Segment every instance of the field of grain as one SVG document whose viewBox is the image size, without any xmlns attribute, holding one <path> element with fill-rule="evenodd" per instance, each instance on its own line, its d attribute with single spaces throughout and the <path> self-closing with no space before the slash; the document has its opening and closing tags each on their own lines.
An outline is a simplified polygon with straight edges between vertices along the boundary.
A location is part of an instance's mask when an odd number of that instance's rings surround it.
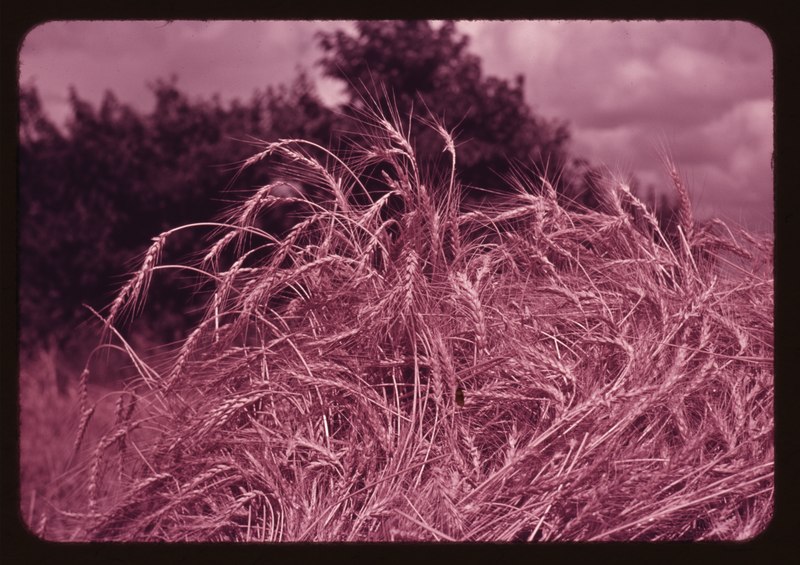
<svg viewBox="0 0 800 565">
<path fill-rule="evenodd" d="M 485 541 L 740 540 L 756 536 L 770 521 L 773 502 L 773 300 L 772 241 L 715 221 L 695 222 L 688 191 L 671 160 L 664 159 L 681 204 L 677 230 L 667 235 L 626 184 L 610 175 L 597 185 L 598 210 L 581 209 L 563 200 L 544 176 L 522 172 L 508 180 L 509 190 L 477 205 L 468 200 L 456 176 L 458 153 L 450 134 L 432 118 L 424 121 L 442 137 L 440 170 L 420 170 L 402 118 L 376 112 L 363 116 L 367 144 L 336 153 L 298 139 L 263 142 L 242 167 L 273 167 L 283 180 L 255 191 L 220 218 L 156 234 L 138 270 L 101 317 L 106 328 L 105 347 L 124 351 L 138 374 L 125 391 L 104 399 L 92 394 L 92 370 L 86 372 L 72 398 L 76 424 L 63 448 L 75 454 L 62 481 L 71 487 L 50 503 L 23 501 L 23 516 L 42 538 L 61 540 L 214 541 Z M 147 294 L 150 280 L 175 267 L 194 274 L 207 298 L 206 315 L 174 352 L 146 360 L 115 329 L 159 296 Z M 179 229 L 211 234 L 205 254 L 183 265 L 161 265 L 160 253 Z M 290 230 L 278 237 L 258 227 L 259 215 L 289 206 L 298 214 Z M 304 192 L 276 191 L 287 180 L 309 188 Z M 91 423 L 99 406 L 106 410 L 104 430 Z"/>
</svg>

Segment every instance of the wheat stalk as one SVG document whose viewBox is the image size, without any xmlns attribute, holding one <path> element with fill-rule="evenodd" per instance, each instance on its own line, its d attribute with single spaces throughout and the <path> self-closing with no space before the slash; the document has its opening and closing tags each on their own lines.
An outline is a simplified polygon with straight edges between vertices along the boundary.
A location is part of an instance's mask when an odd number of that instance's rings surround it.
<svg viewBox="0 0 800 565">
<path fill-rule="evenodd" d="M 312 143 L 288 139 L 265 145 L 242 166 L 272 165 L 291 182 L 318 183 L 322 195 L 298 198 L 306 215 L 280 239 L 252 227 L 257 213 L 279 201 L 266 185 L 244 200 L 217 229 L 200 261 L 213 288 L 205 315 L 163 369 L 147 406 L 119 405 L 117 423 L 98 441 L 87 475 L 89 513 L 70 515 L 90 539 L 143 540 L 377 540 L 550 541 L 736 538 L 765 526 L 772 502 L 771 461 L 773 331 L 769 243 L 741 236 L 755 249 L 738 255 L 743 265 L 765 264 L 730 276 L 723 261 L 705 261 L 702 254 L 734 253 L 745 245 L 719 224 L 696 227 L 685 187 L 668 161 L 680 199 L 681 251 L 668 244 L 653 215 L 624 182 L 606 172 L 595 187 L 599 212 L 568 207 L 545 175 L 511 179 L 509 194 L 478 207 L 466 205 L 457 176 L 456 143 L 440 121 L 422 121 L 440 136 L 450 157 L 436 183 L 421 177 L 412 141 L 397 115 L 379 116 L 367 109 L 365 142 L 345 160 Z M 174 230 L 161 234 L 146 253 L 141 266 L 111 306 L 109 327 L 127 307 L 141 303 L 165 240 Z M 135 448 L 143 463 L 107 481 L 107 447 Z M 146 420 L 159 439 L 132 442 L 128 432 Z M 378 182 L 388 193 L 355 200 L 349 190 Z M 149 386 L 156 373 L 123 344 Z M 82 415 L 87 416 L 86 373 L 78 390 Z M 368 179 L 370 166 L 386 163 L 380 178 Z M 221 272 L 219 256 L 231 251 L 231 267 Z"/>
</svg>

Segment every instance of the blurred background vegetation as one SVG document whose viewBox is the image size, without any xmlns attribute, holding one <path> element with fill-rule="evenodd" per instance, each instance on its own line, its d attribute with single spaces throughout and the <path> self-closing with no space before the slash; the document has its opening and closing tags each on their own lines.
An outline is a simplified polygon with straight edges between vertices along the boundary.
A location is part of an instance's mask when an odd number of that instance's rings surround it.
<svg viewBox="0 0 800 565">
<path fill-rule="evenodd" d="M 346 100 L 340 108 L 325 107 L 308 76 L 300 71 L 293 83 L 255 92 L 249 100 L 224 103 L 217 97 L 198 99 L 180 90 L 176 76 L 149 85 L 156 103 L 149 113 L 138 112 L 108 92 L 97 108 L 70 91 L 72 114 L 65 128 L 59 128 L 47 118 L 34 85 L 20 86 L 19 215 L 21 353 L 45 350 L 59 356 L 55 378 L 63 391 L 97 341 L 86 304 L 99 311 L 108 305 L 153 237 L 172 226 L 216 219 L 229 202 L 242 196 L 235 191 L 253 189 L 270 181 L 263 169 L 249 168 L 227 193 L 237 163 L 254 153 L 252 139 L 304 138 L 335 149 L 347 138 L 358 138 L 358 114 L 366 102 L 385 108 L 394 103 L 403 117 L 413 108 L 416 115 L 440 117 L 455 134 L 459 162 L 458 173 L 468 192 L 475 187 L 501 191 L 511 163 L 557 176 L 556 188 L 563 201 L 593 207 L 591 185 L 600 170 L 570 152 L 568 122 L 536 115 L 525 102 L 523 77 L 508 81 L 485 75 L 479 58 L 468 51 L 468 37 L 458 34 L 450 21 L 436 28 L 425 22 L 360 22 L 353 34 L 337 31 L 316 36 L 322 54 L 318 62 L 325 75 L 344 81 Z M 172 271 L 159 272 L 153 282 L 158 301 L 151 301 L 126 335 L 150 344 L 177 341 L 197 320 L 201 297 Z M 429 167 L 442 157 L 442 143 L 421 129 L 412 131 L 422 163 Z M 170 239 L 163 260 L 183 257 L 199 247 L 198 232 L 186 231 Z M 675 207 L 664 196 L 656 207 L 652 189 L 645 194 L 634 182 L 634 190 L 654 207 L 661 223 L 669 230 Z M 272 229 L 280 230 L 281 218 L 274 218 Z"/>
</svg>

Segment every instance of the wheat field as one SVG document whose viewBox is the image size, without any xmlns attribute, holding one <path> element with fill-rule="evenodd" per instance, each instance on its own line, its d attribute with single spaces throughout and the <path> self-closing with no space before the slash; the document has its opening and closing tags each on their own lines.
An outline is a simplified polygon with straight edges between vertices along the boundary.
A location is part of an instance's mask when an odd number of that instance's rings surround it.
<svg viewBox="0 0 800 565">
<path fill-rule="evenodd" d="M 434 118 L 421 121 L 441 136 L 443 153 L 437 170 L 421 170 L 403 117 L 375 111 L 363 115 L 363 142 L 338 153 L 296 138 L 260 143 L 242 167 L 265 167 L 308 190 L 290 193 L 271 183 L 249 194 L 218 219 L 157 233 L 139 268 L 101 317 L 106 332 L 100 349 L 122 349 L 136 369 L 138 378 L 112 400 L 113 412 L 103 433 L 83 438 L 98 403 L 90 397 L 93 371 L 84 371 L 75 397 L 79 415 L 70 470 L 58 479 L 71 485 L 65 497 L 31 511 L 30 527 L 45 539 L 143 541 L 495 541 L 744 540 L 759 534 L 771 520 L 773 500 L 773 281 L 771 240 L 714 221 L 695 221 L 688 191 L 671 160 L 665 162 L 681 205 L 675 234 L 663 234 L 653 213 L 612 174 L 596 185 L 596 211 L 566 203 L 545 175 L 521 172 L 508 179 L 508 191 L 474 205 L 457 179 L 458 151 L 450 133 Z M 149 282 L 164 269 L 181 269 L 196 276 L 207 305 L 203 319 L 170 354 L 149 358 L 129 345 L 117 328 L 158 296 L 148 294 Z M 181 264 L 161 264 L 160 257 L 172 234 L 185 229 L 208 235 L 206 252 Z M 290 208 L 297 217 L 287 232 L 276 236 L 261 227 L 259 215 Z"/>
</svg>

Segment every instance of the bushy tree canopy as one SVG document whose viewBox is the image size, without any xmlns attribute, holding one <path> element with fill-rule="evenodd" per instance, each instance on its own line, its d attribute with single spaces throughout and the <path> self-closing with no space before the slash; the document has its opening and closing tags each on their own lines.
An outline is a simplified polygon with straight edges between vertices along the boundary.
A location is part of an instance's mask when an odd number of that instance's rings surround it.
<svg viewBox="0 0 800 565">
<path fill-rule="evenodd" d="M 150 86 L 156 102 L 152 111 L 144 114 L 121 102 L 109 91 L 97 107 L 79 97 L 75 89 L 70 92 L 71 115 L 63 132 L 45 115 L 35 86 L 20 87 L 20 243 L 22 339 L 27 344 L 51 337 L 67 337 L 78 323 L 90 316 L 85 303 L 98 310 L 104 307 L 137 257 L 150 244 L 150 238 L 168 228 L 187 223 L 212 220 L 220 214 L 224 199 L 232 199 L 223 192 L 239 162 L 253 151 L 247 140 L 297 134 L 328 142 L 333 112 L 321 104 L 308 80 L 302 77 L 290 86 L 255 93 L 251 100 L 223 105 L 219 99 L 192 100 L 177 87 L 176 79 L 160 80 Z M 158 308 L 153 309 L 145 323 L 164 337 L 176 339 L 187 322 L 169 314 L 170 307 L 185 303 L 187 290 L 178 285 L 165 284 Z M 177 234 L 167 251 L 177 256 L 192 251 L 199 243 L 194 236 Z M 236 188 L 250 189 L 268 181 L 263 172 L 246 171 L 237 179 Z M 169 281 L 175 274 L 165 273 L 158 279 Z"/>
<path fill-rule="evenodd" d="M 509 172 L 509 163 L 516 161 L 540 170 L 561 171 L 569 164 L 567 145 L 569 135 L 566 123 L 537 116 L 524 101 L 524 78 L 520 75 L 512 82 L 483 74 L 480 58 L 468 51 L 468 37 L 456 32 L 455 24 L 449 20 L 437 27 L 426 21 L 364 21 L 356 23 L 356 32 L 352 35 L 340 30 L 318 34 L 323 53 L 320 64 L 326 76 L 346 81 L 348 98 L 345 108 L 356 114 L 367 103 L 386 111 L 395 105 L 400 116 L 407 116 L 412 109 L 424 118 L 429 114 L 444 121 L 447 128 L 455 131 L 459 154 L 459 175 L 464 184 L 496 189 L 502 185 L 502 176 Z M 418 156 L 424 165 L 441 154 L 441 141 L 427 128 L 417 128 L 414 132 Z"/>
<path fill-rule="evenodd" d="M 537 116 L 525 102 L 522 76 L 510 81 L 484 75 L 479 58 L 468 51 L 468 38 L 457 32 L 453 21 L 436 25 L 423 21 L 358 22 L 354 34 L 338 31 L 318 34 L 323 74 L 346 82 L 347 101 L 338 110 L 324 106 L 312 82 L 302 71 L 294 82 L 257 92 L 248 100 L 223 104 L 218 97 L 194 100 L 178 88 L 176 76 L 149 85 L 155 101 L 152 111 L 139 112 L 108 91 L 97 108 L 70 91 L 71 116 L 62 130 L 46 117 L 35 86 L 20 88 L 20 242 L 22 338 L 27 344 L 50 336 L 68 336 L 79 321 L 90 318 L 84 302 L 99 310 L 106 305 L 119 283 L 154 235 L 174 226 L 214 219 L 235 196 L 223 193 L 240 161 L 252 154 L 252 140 L 305 139 L 334 150 L 347 144 L 343 138 L 361 135 L 358 122 L 367 106 L 405 118 L 412 110 L 419 118 L 441 120 L 454 135 L 458 154 L 457 173 L 469 192 L 471 186 L 501 191 L 512 162 L 552 175 L 561 174 L 556 186 L 564 200 L 591 205 L 591 170 L 578 166 L 568 150 L 569 133 L 566 123 Z M 158 303 L 143 322 L 165 338 L 177 339 L 191 321 L 191 313 L 179 311 L 177 304 L 186 304 L 186 289 L 174 282 L 175 272 L 161 272 L 153 283 L 165 282 Z M 437 159 L 446 159 L 441 139 L 432 129 L 411 122 L 417 157 L 422 168 L 434 168 Z M 235 179 L 235 189 L 251 190 L 271 180 L 259 169 L 250 168 Z M 198 247 L 197 235 L 173 236 L 165 253 L 178 257 Z"/>
</svg>

